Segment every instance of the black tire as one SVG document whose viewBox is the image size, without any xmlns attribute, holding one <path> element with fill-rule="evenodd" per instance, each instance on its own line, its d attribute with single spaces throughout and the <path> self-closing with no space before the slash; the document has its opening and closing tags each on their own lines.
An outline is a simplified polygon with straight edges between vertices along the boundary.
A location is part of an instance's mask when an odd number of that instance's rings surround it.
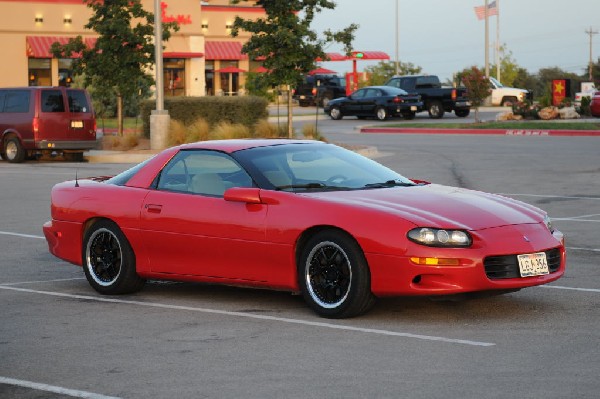
<svg viewBox="0 0 600 399">
<path fill-rule="evenodd" d="M 343 115 L 340 108 L 337 106 L 332 106 L 329 112 L 331 119 L 335 120 L 339 120 L 343 118 Z"/>
<path fill-rule="evenodd" d="M 20 142 L 18 138 L 14 137 L 10 137 L 4 142 L 3 158 L 7 160 L 8 162 L 13 163 L 20 163 L 24 161 L 26 156 L 26 152 Z"/>
<path fill-rule="evenodd" d="M 402 114 L 403 119 L 410 120 L 414 119 L 416 115 L 416 113 L 414 112 L 406 112 Z"/>
<path fill-rule="evenodd" d="M 145 280 L 139 277 L 136 272 L 135 255 L 127 239 L 116 224 L 107 220 L 102 220 L 93 224 L 85 233 L 83 243 L 83 266 L 86 277 L 90 285 L 101 294 L 110 295 L 126 294 L 138 291 L 144 286 Z"/>
<path fill-rule="evenodd" d="M 442 103 L 438 101 L 431 101 L 433 102 L 429 103 L 428 109 L 429 117 L 433 119 L 441 119 L 443 116 L 445 112 Z"/>
<path fill-rule="evenodd" d="M 388 117 L 389 116 L 387 111 L 385 107 L 381 107 L 381 106 L 376 108 L 375 113 L 376 118 L 381 121 L 386 120 Z"/>
<path fill-rule="evenodd" d="M 319 316 L 329 318 L 347 318 L 357 316 L 364 313 L 374 305 L 375 297 L 370 290 L 370 272 L 364 254 L 353 238 L 344 233 L 334 230 L 324 230 L 311 237 L 302 248 L 298 265 L 298 274 L 299 282 L 305 301 Z"/>
<path fill-rule="evenodd" d="M 333 98 L 333 95 L 329 93 L 326 93 L 320 100 L 320 106 L 323 108 L 327 107 L 329 103 Z"/>
<path fill-rule="evenodd" d="M 470 110 L 468 109 L 461 109 L 459 110 L 455 110 L 455 115 L 462 118 L 466 117 L 470 114 Z"/>
</svg>

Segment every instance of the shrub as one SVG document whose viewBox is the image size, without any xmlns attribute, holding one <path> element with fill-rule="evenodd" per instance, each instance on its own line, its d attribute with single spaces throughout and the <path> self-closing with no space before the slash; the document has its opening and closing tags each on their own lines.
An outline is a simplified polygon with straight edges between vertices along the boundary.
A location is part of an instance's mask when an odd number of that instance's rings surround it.
<svg viewBox="0 0 600 399">
<path fill-rule="evenodd" d="M 212 97 L 214 96 L 207 96 L 205 97 L 169 97 L 165 98 L 165 109 L 169 111 L 170 116 L 172 120 L 177 120 L 188 126 L 193 124 L 197 119 L 202 118 L 207 122 L 210 127 L 215 126 L 222 122 L 228 122 L 234 124 L 241 124 L 248 127 L 252 127 L 260 120 L 268 117 L 267 107 L 268 103 L 266 99 L 254 96 Z M 155 106 L 155 101 L 146 101 L 142 104 L 141 111 L 144 135 L 149 138 L 150 130 L 150 115 Z"/>
<path fill-rule="evenodd" d="M 327 142 L 326 138 L 320 134 L 316 125 L 310 124 L 305 124 L 302 128 L 302 133 L 305 139 L 317 140 L 325 142 Z"/>
<path fill-rule="evenodd" d="M 581 100 L 581 105 L 579 111 L 580 115 L 587 116 L 591 116 L 591 107 L 590 109 L 591 103 L 591 97 L 587 96 L 583 96 Z"/>
<path fill-rule="evenodd" d="M 209 139 L 216 140 L 228 139 L 232 139 L 251 138 L 252 136 L 250 128 L 244 125 L 240 124 L 234 124 L 227 122 L 221 122 L 212 130 L 209 136 Z"/>
<path fill-rule="evenodd" d="M 271 123 L 266 120 L 262 120 L 257 122 L 254 128 L 254 137 L 269 138 L 288 138 L 287 125 L 283 124 L 277 124 Z"/>
<path fill-rule="evenodd" d="M 542 107 L 536 104 L 532 104 L 528 99 L 524 101 L 515 103 L 512 106 L 512 110 L 514 115 L 519 115 L 526 119 L 535 119 L 539 118 L 538 113 Z"/>
</svg>

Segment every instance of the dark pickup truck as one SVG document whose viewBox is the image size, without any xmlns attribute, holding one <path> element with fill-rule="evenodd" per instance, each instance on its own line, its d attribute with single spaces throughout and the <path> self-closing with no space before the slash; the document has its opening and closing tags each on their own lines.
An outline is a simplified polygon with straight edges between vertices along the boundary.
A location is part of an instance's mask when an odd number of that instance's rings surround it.
<svg viewBox="0 0 600 399">
<path fill-rule="evenodd" d="M 327 105 L 330 100 L 337 98 L 346 96 L 346 83 L 345 78 L 332 74 L 318 74 L 314 75 L 306 75 L 303 79 L 297 86 L 292 97 L 299 102 L 300 106 L 318 105 L 323 107 Z"/>
<path fill-rule="evenodd" d="M 423 110 L 427 110 L 430 117 L 435 119 L 442 118 L 445 112 L 450 112 L 454 111 L 456 116 L 461 117 L 469 116 L 471 103 L 468 101 L 466 88 L 443 88 L 438 77 L 434 75 L 427 76 L 396 76 L 387 81 L 385 85 L 400 88 L 410 93 L 419 94 L 424 104 Z"/>
</svg>

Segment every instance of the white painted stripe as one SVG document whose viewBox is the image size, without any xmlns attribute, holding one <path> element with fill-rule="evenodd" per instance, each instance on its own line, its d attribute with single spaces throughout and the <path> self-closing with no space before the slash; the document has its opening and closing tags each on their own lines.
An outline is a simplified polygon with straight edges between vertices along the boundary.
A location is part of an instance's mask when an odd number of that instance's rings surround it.
<svg viewBox="0 0 600 399">
<path fill-rule="evenodd" d="M 3 283 L 0 285 L 5 286 L 11 286 L 29 284 L 38 284 L 56 282 L 72 281 L 79 280 L 85 280 L 85 277 L 78 277 L 76 278 L 55 279 L 49 280 L 27 281 L 22 282 L 8 283 Z"/>
<path fill-rule="evenodd" d="M 533 197 L 550 198 L 569 199 L 600 200 L 600 197 L 596 197 L 574 196 L 570 196 L 548 195 L 534 194 L 518 193 L 497 193 L 498 195 L 509 196 L 526 196 Z"/>
<path fill-rule="evenodd" d="M 541 288 L 559 289 L 564 290 L 569 290 L 585 292 L 596 292 L 600 293 L 600 289 L 586 288 L 567 287 L 563 286 L 547 285 L 542 285 Z"/>
<path fill-rule="evenodd" d="M 420 339 L 422 340 L 487 347 L 496 345 L 492 343 L 442 337 L 408 333 L 377 329 L 356 327 L 329 323 L 279 317 L 272 316 L 230 311 L 184 306 L 116 299 L 108 297 L 99 297 L 43 291 L 0 285 L 0 289 L 53 296 L 66 298 L 79 299 L 101 302 L 124 304 L 165 309 L 188 311 L 229 316 L 263 320 L 285 323 L 347 331 L 389 336 Z"/>
<path fill-rule="evenodd" d="M 600 220 L 593 220 L 574 218 L 551 218 L 553 222 L 554 221 L 565 221 L 584 222 L 591 222 L 600 223 Z"/>
<path fill-rule="evenodd" d="M 589 248 L 573 247 L 568 247 L 565 249 L 570 250 L 578 250 L 585 251 L 600 252 L 600 249 Z"/>
<path fill-rule="evenodd" d="M 46 238 L 43 236 L 33 235 L 17 233 L 12 232 L 0 231 L 0 235 L 5 235 L 21 237 L 27 238 L 44 239 Z"/>
<path fill-rule="evenodd" d="M 119 397 L 107 396 L 90 392 L 70 389 L 51 385 L 16 379 L 0 376 L 0 383 L 28 388 L 65 395 L 78 398 L 95 399 L 120 399 Z"/>
</svg>

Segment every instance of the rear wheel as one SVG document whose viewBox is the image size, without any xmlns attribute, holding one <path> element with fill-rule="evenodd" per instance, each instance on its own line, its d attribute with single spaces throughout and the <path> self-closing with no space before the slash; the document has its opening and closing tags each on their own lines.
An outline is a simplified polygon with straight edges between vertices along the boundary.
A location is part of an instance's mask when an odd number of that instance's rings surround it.
<svg viewBox="0 0 600 399">
<path fill-rule="evenodd" d="M 333 106 L 330 110 L 330 117 L 334 120 L 338 120 L 342 119 L 343 115 L 339 107 L 337 106 Z"/>
<path fill-rule="evenodd" d="M 516 97 L 503 97 L 501 104 L 504 107 L 512 107 L 512 105 L 516 104 L 518 101 Z"/>
<path fill-rule="evenodd" d="M 324 108 L 328 106 L 329 102 L 332 100 L 332 95 L 328 93 L 326 93 L 322 98 L 320 102 L 321 102 L 321 106 Z"/>
<path fill-rule="evenodd" d="M 444 110 L 441 102 L 437 101 L 434 101 L 429 104 L 428 111 L 430 118 L 435 119 L 439 119 L 443 117 L 445 111 Z"/>
<path fill-rule="evenodd" d="M 139 277 L 136 272 L 135 254 L 125 236 L 116 224 L 107 220 L 97 221 L 85 234 L 83 242 L 83 266 L 86 277 L 90 285 L 99 293 L 113 295 L 130 293 L 138 291 L 143 287 L 145 280 Z"/>
<path fill-rule="evenodd" d="M 3 158 L 5 158 L 8 162 L 15 163 L 19 163 L 24 161 L 26 154 L 26 152 L 22 146 L 18 138 L 14 137 L 10 137 L 5 141 L 4 146 Z"/>
<path fill-rule="evenodd" d="M 364 254 L 356 242 L 345 233 L 333 230 L 324 230 L 310 238 L 302 250 L 298 265 L 298 277 L 305 301 L 320 316 L 330 318 L 345 318 L 357 316 L 369 310 L 375 302 L 375 298 L 370 289 L 370 272 Z"/>
<path fill-rule="evenodd" d="M 388 114 L 387 110 L 383 107 L 378 107 L 376 110 L 376 118 L 379 120 L 384 120 L 388 118 Z"/>
<path fill-rule="evenodd" d="M 470 114 L 470 110 L 468 109 L 461 109 L 459 110 L 455 110 L 455 115 L 458 117 L 462 117 L 460 118 L 466 117 Z"/>
</svg>

